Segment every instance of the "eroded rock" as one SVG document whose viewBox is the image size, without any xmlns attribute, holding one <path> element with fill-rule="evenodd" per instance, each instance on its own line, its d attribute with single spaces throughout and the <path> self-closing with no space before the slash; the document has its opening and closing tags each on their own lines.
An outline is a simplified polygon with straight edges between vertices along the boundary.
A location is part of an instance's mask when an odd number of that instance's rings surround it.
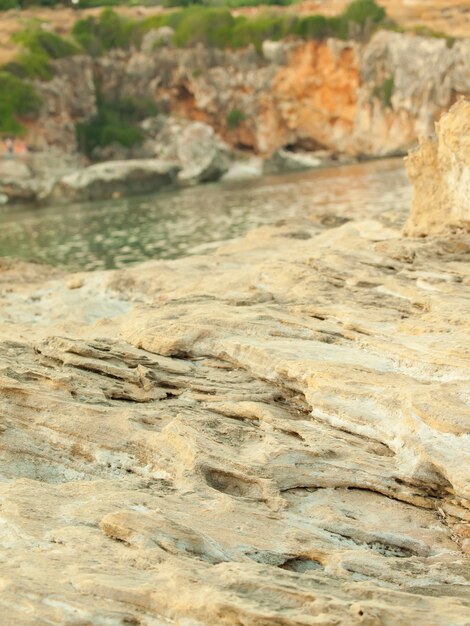
<svg viewBox="0 0 470 626">
<path fill-rule="evenodd" d="M 195 122 L 185 127 L 177 140 L 177 153 L 182 169 L 178 176 L 180 181 L 189 182 L 208 182 L 217 180 L 229 169 L 228 150 L 216 136 L 213 129 L 209 125 L 199 122 Z"/>
<path fill-rule="evenodd" d="M 0 563 L 2 622 L 7 626 L 47 624 L 234 625 L 368 625 L 467 626 L 469 610 L 470 492 L 468 312 L 470 236 L 464 233 L 426 239 L 402 239 L 398 227 L 390 228 L 390 217 L 371 219 L 356 206 L 354 215 L 317 216 L 265 226 L 207 256 L 151 262 L 127 270 L 63 275 L 38 266 L 0 264 Z"/>
<path fill-rule="evenodd" d="M 449 112 L 444 115 L 436 125 L 436 136 L 421 139 L 419 148 L 410 154 L 406 160 L 408 174 L 414 188 L 414 195 L 411 214 L 404 232 L 410 236 L 419 236 L 434 235 L 443 231 L 459 229 L 470 230 L 470 102 L 463 100 L 453 106 Z"/>
</svg>

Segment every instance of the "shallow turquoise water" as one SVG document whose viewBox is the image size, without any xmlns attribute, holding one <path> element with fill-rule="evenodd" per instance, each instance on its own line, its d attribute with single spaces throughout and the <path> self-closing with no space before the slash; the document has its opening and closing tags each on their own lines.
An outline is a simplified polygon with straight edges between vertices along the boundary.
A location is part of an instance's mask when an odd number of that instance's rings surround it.
<svg viewBox="0 0 470 626">
<path fill-rule="evenodd" d="M 16 207 L 0 208 L 0 255 L 46 262 L 55 265 L 84 269 L 114 268 L 153 258 L 172 258 L 205 251 L 219 242 L 239 236 L 255 226 L 300 215 L 307 216 L 313 213 L 352 217 L 366 208 L 371 218 L 379 214 L 384 218 L 398 209 L 404 216 L 410 204 L 411 193 L 401 161 L 395 159 L 258 179 L 234 183 L 208 185 L 151 196 L 94 203 L 85 203 L 23 209 Z"/>
</svg>

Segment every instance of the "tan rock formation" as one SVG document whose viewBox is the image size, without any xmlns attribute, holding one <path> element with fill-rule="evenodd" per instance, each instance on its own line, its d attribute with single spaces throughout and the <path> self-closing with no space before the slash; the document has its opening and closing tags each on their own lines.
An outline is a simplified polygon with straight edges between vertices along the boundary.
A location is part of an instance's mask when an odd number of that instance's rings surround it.
<svg viewBox="0 0 470 626">
<path fill-rule="evenodd" d="M 127 270 L 63 276 L 44 267 L 0 265 L 0 600 L 2 626 L 77 625 L 204 626 L 383 626 L 467 626 L 469 612 L 470 552 L 469 338 L 470 236 L 463 233 L 444 238 L 402 240 L 399 231 L 404 215 L 371 218 L 356 207 L 353 214 L 318 215 L 262 228 L 208 256 L 148 263 Z"/>
<path fill-rule="evenodd" d="M 459 101 L 436 125 L 436 136 L 422 139 L 419 148 L 410 154 L 406 160 L 408 174 L 415 189 L 411 214 L 405 229 L 406 234 L 412 236 L 432 235 L 450 229 L 461 229 L 470 230 L 470 101 Z"/>
</svg>

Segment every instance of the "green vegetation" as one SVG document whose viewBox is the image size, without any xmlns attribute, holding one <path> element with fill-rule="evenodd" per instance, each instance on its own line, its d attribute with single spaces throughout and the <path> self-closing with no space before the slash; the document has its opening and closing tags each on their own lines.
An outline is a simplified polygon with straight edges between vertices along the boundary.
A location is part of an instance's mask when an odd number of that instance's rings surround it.
<svg viewBox="0 0 470 626">
<path fill-rule="evenodd" d="M 291 36 L 307 39 L 323 39 L 327 37 L 335 37 L 346 39 L 353 37 L 361 38 L 368 35 L 385 21 L 385 11 L 372 0 L 354 0 L 341 15 L 329 18 L 319 15 L 299 17 L 292 13 L 265 13 L 253 18 L 242 16 L 233 16 L 229 9 L 218 6 L 208 6 L 185 0 L 170 0 L 191 5 L 179 11 L 152 17 L 139 21 L 120 16 L 111 9 L 105 9 L 98 18 L 89 17 L 76 23 L 72 33 L 75 39 L 86 52 L 94 56 L 98 56 L 113 48 L 122 48 L 126 49 L 139 44 L 146 31 L 164 26 L 170 26 L 175 30 L 174 39 L 175 45 L 182 47 L 198 44 L 221 48 L 240 48 L 253 44 L 259 51 L 265 39 L 278 40 Z"/>
<path fill-rule="evenodd" d="M 377 24 L 383 21 L 386 16 L 385 10 L 383 8 L 376 4 L 375 0 L 353 0 L 345 10 L 340 19 L 347 23 L 353 22 L 357 24 L 365 24 L 369 22 L 373 24 Z"/>
<path fill-rule="evenodd" d="M 81 150 L 91 158 L 95 148 L 107 146 L 116 143 L 128 148 L 141 143 L 144 136 L 137 123 L 142 120 L 157 113 L 157 108 L 153 101 L 144 99 L 134 100 L 129 98 L 108 102 L 98 97 L 98 114 L 88 122 L 77 125 L 77 141 Z"/>
<path fill-rule="evenodd" d="M 221 48 L 226 47 L 227 41 L 227 37 L 232 31 L 237 21 L 228 10 L 210 9 L 189 9 L 176 14 L 174 16 L 170 16 L 169 23 L 175 29 L 174 42 L 177 46 L 190 46 L 199 43 L 209 47 L 216 47 Z"/>
<path fill-rule="evenodd" d="M 12 9 L 25 9 L 34 6 L 52 7 L 60 5 L 68 5 L 71 3 L 66 0 L 0 0 L 0 11 L 4 11 Z M 121 4 L 134 4 L 134 2 L 128 2 L 124 0 L 80 0 L 78 4 L 73 6 L 77 8 L 100 7 L 105 6 L 115 6 Z"/>
<path fill-rule="evenodd" d="M 228 113 L 226 117 L 227 126 L 232 130 L 238 128 L 242 122 L 246 119 L 245 113 L 239 109 L 235 108 Z"/>
<path fill-rule="evenodd" d="M 139 5 L 144 5 L 148 6 L 157 5 L 162 5 L 168 7 L 185 7 L 196 5 L 211 7 L 228 7 L 233 8 L 246 6 L 275 5 L 289 5 L 297 0 L 80 0 L 73 8 L 80 9 L 98 7 L 112 7 L 122 5 L 132 6 Z M 38 6 L 51 7 L 71 4 L 66 0 L 0 0 L 0 11 L 20 8 L 24 9 L 33 6 Z"/>
<path fill-rule="evenodd" d="M 183 8 L 193 6 L 195 5 L 214 8 L 219 7 L 235 8 L 259 6 L 287 6 L 296 2 L 298 0 L 164 0 L 164 6 L 169 7 L 179 7 Z"/>
<path fill-rule="evenodd" d="M 19 3 L 15 0 L 0 0 L 0 11 L 6 11 L 8 10 L 17 8 L 18 4 Z"/>
<path fill-rule="evenodd" d="M 103 11 L 98 18 L 92 17 L 77 21 L 72 31 L 73 36 L 83 49 L 84 51 L 93 56 L 98 56 L 113 48 L 121 48 L 125 49 L 130 48 L 132 44 L 139 44 L 141 33 L 141 25 L 137 22 L 128 18 L 120 16 L 109 8 Z"/>
<path fill-rule="evenodd" d="M 392 104 L 391 100 L 393 95 L 394 87 L 394 78 L 395 77 L 391 76 L 385 79 L 381 85 L 375 87 L 372 93 L 372 95 L 380 100 L 384 108 L 392 108 Z"/>
<path fill-rule="evenodd" d="M 44 31 L 38 28 L 30 28 L 13 35 L 13 39 L 15 43 L 21 44 L 23 49 L 16 59 L 5 66 L 3 69 L 20 78 L 39 78 L 45 80 L 50 80 L 53 75 L 53 69 L 49 61 L 70 56 L 81 52 L 77 45 L 53 33 Z"/>
<path fill-rule="evenodd" d="M 17 118 L 31 116 L 37 113 L 41 104 L 40 99 L 32 87 L 16 77 L 6 72 L 0 72 L 0 134 L 5 135 L 11 134 L 20 135 L 23 131 L 23 127 Z"/>
<path fill-rule="evenodd" d="M 426 26 L 416 25 L 407 31 L 423 37 L 434 38 L 445 39 L 448 48 L 452 48 L 456 42 L 456 38 L 448 35 L 440 31 L 434 30 Z"/>
<path fill-rule="evenodd" d="M 161 24 L 168 25 L 175 29 L 174 43 L 179 46 L 188 46 L 200 43 L 210 46 L 226 48 L 239 48 L 252 44 L 259 50 L 265 39 L 278 40 L 291 36 L 306 38 L 323 39 L 330 36 L 346 39 L 352 36 L 362 37 L 365 32 L 370 32 L 385 20 L 385 11 L 376 4 L 374 0 L 354 0 L 341 16 L 329 18 L 318 15 L 308 16 L 304 18 L 291 14 L 264 14 L 252 19 L 242 16 L 234 17 L 228 9 L 193 6 L 161 18 Z"/>
</svg>

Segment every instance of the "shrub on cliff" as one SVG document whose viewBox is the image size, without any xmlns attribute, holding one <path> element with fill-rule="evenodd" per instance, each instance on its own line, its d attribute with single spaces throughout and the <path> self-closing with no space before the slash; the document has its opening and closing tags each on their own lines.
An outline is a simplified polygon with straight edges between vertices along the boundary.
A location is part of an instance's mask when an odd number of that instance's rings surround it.
<svg viewBox="0 0 470 626">
<path fill-rule="evenodd" d="M 41 100 L 32 86 L 25 83 L 16 77 L 6 72 L 0 72 L 0 134 L 10 134 L 19 135 L 23 131 L 23 127 L 21 123 L 21 118 L 33 116 L 38 113 L 41 104 Z"/>
<path fill-rule="evenodd" d="M 179 46 L 193 45 L 199 43 L 211 47 L 224 47 L 230 43 L 231 35 L 236 19 L 232 15 L 229 10 L 223 9 L 209 9 L 194 7 L 169 17 L 167 24 L 175 28 L 174 43 Z"/>
<path fill-rule="evenodd" d="M 233 130 L 239 127 L 242 122 L 246 120 L 246 114 L 241 110 L 236 108 L 229 111 L 226 117 L 226 122 L 229 129 Z"/>
<path fill-rule="evenodd" d="M 54 33 L 45 31 L 38 28 L 36 29 L 27 29 L 13 35 L 13 41 L 20 44 L 31 52 L 38 54 L 42 54 L 50 59 L 59 59 L 79 53 L 78 47 L 70 41 Z"/>
<path fill-rule="evenodd" d="M 8 10 L 17 8 L 18 4 L 17 0 L 0 0 L 0 11 L 6 11 Z"/>
<path fill-rule="evenodd" d="M 74 26 L 72 32 L 75 39 L 87 53 L 93 56 L 98 56 L 111 49 L 116 48 L 128 49 L 133 44 L 138 44 L 141 37 L 141 32 L 137 23 L 133 20 L 120 16 L 111 9 L 105 9 L 98 18 L 90 17 L 78 21 Z"/>
<path fill-rule="evenodd" d="M 372 96 L 380 100 L 383 107 L 386 108 L 392 108 L 392 99 L 394 88 L 394 76 L 391 76 L 386 79 L 379 85 L 376 85 L 372 92 Z"/>
<path fill-rule="evenodd" d="M 4 68 L 10 73 L 20 78 L 39 78 L 45 80 L 51 79 L 53 75 L 53 69 L 49 61 L 78 54 L 80 50 L 75 44 L 55 34 L 37 29 L 28 29 L 15 34 L 12 38 L 14 42 L 21 45 L 23 49 L 14 61 L 7 64 Z"/>
<path fill-rule="evenodd" d="M 0 0 L 0 11 L 5 11 L 11 9 L 25 9 L 34 6 L 40 6 L 53 7 L 53 6 L 69 4 L 66 0 Z M 101 7 L 106 6 L 115 6 L 121 4 L 134 4 L 133 2 L 129 2 L 126 0 L 79 0 L 78 4 L 71 5 L 75 8 Z"/>
<path fill-rule="evenodd" d="M 330 35 L 343 39 L 363 37 L 368 35 L 379 25 L 386 19 L 386 11 L 376 3 L 375 0 L 353 0 L 346 8 L 341 15 L 333 17 L 328 20 L 329 24 Z"/>
<path fill-rule="evenodd" d="M 353 0 L 346 8 L 341 17 L 347 22 L 353 22 L 359 24 L 365 24 L 368 22 L 375 24 L 382 22 L 386 16 L 385 10 L 374 1 L 376 0 Z"/>
<path fill-rule="evenodd" d="M 88 122 L 77 125 L 77 141 L 81 150 L 91 158 L 95 148 L 117 143 L 127 148 L 140 144 L 145 136 L 136 123 L 148 117 L 155 115 L 158 111 L 154 102 L 145 98 L 141 98 L 137 100 L 130 98 L 119 99 L 112 102 L 104 101 L 100 95 L 98 101 L 98 114 Z"/>
<path fill-rule="evenodd" d="M 277 15 L 265 14 L 253 19 L 249 19 L 245 17 L 238 18 L 233 30 L 231 41 L 232 47 L 238 48 L 253 44 L 258 51 L 261 50 L 262 43 L 266 40 L 279 40 L 295 33 L 295 26 L 297 23 L 297 17 L 288 15 Z"/>
<path fill-rule="evenodd" d="M 308 39 L 310 38 L 322 40 L 330 34 L 329 20 L 325 16 L 319 15 L 311 15 L 298 21 L 296 29 L 296 34 L 303 38 Z"/>
<path fill-rule="evenodd" d="M 255 6 L 286 6 L 292 4 L 298 0 L 165 0 L 163 4 L 167 7 L 188 7 L 196 5 L 210 7 L 224 7 L 233 8 Z"/>
<path fill-rule="evenodd" d="M 194 5 L 175 13 L 159 18 L 158 26 L 165 24 L 175 29 L 174 43 L 179 46 L 193 45 L 197 43 L 224 48 L 238 48 L 253 45 L 260 50 L 264 40 L 278 40 L 291 36 L 299 36 L 305 39 L 311 38 L 321 40 L 331 36 L 343 39 L 366 36 L 385 20 L 386 13 L 374 0 L 354 0 L 340 16 L 328 17 L 320 15 L 311 15 L 303 18 L 287 13 L 264 13 L 252 18 L 241 16 L 234 17 L 228 9 L 217 9 Z"/>
</svg>

